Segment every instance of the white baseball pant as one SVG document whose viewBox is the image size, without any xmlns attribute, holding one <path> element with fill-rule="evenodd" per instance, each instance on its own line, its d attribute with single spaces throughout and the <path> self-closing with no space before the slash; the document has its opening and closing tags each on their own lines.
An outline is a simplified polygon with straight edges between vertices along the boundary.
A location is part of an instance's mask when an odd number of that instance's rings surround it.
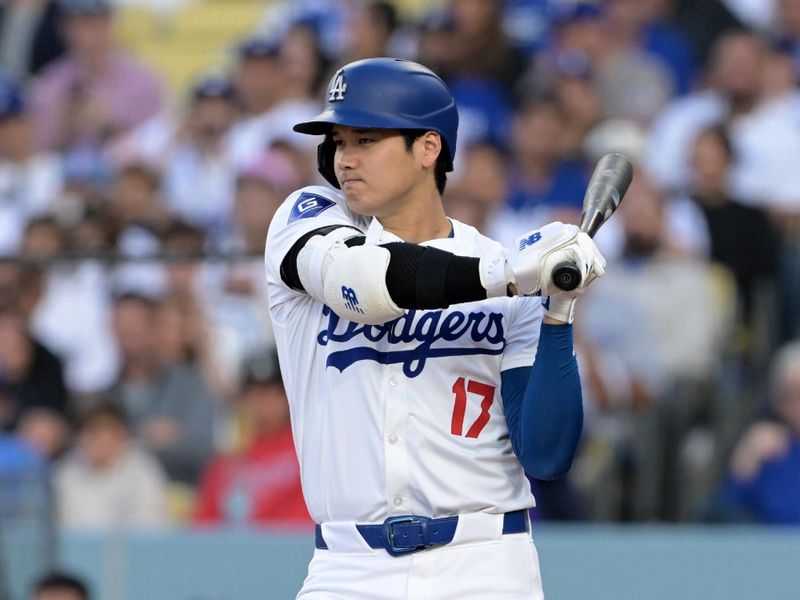
<svg viewBox="0 0 800 600">
<path fill-rule="evenodd" d="M 478 514 L 460 515 L 453 541 L 448 544 L 393 558 L 383 549 L 370 548 L 357 531 L 354 523 L 330 523 L 322 526 L 328 550 L 316 549 L 303 586 L 296 600 L 544 600 L 537 552 L 530 533 L 502 534 L 502 515 Z"/>
</svg>

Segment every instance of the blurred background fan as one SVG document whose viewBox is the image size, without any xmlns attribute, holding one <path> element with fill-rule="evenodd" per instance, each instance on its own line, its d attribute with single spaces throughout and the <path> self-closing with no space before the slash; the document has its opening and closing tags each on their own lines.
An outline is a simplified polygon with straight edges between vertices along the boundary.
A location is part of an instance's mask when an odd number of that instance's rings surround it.
<svg viewBox="0 0 800 600">
<path fill-rule="evenodd" d="M 292 597 L 305 573 L 313 524 L 305 508 L 265 294 L 263 255 L 267 225 L 287 193 L 322 181 L 315 169 L 315 139 L 293 133 L 291 125 L 318 114 L 326 83 L 339 65 L 361 58 L 388 55 L 413 59 L 438 71 L 452 90 L 460 112 L 459 147 L 444 197 L 447 212 L 503 243 L 550 220 L 577 222 L 588 177 L 600 155 L 617 150 L 634 161 L 636 176 L 618 215 L 597 236 L 609 268 L 581 302 L 575 330 L 585 401 L 585 435 L 572 471 L 557 482 L 530 481 L 538 501 L 532 513 L 549 598 L 789 598 L 797 594 L 796 562 L 800 552 L 800 289 L 800 0 L 2 0 L 0 15 L 0 600 L 40 599 L 32 586 L 62 586 L 109 600 L 231 598 Z"/>
</svg>

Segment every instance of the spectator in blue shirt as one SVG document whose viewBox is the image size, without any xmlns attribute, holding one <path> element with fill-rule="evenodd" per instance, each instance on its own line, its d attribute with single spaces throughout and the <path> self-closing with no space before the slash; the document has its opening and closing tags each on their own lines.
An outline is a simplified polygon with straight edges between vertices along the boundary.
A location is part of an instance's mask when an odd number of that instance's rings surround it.
<svg viewBox="0 0 800 600">
<path fill-rule="evenodd" d="M 585 189 L 588 182 L 588 168 L 582 161 L 568 159 L 565 155 L 562 137 L 566 125 L 562 108 L 554 97 L 546 95 L 528 100 L 519 110 L 517 123 L 513 132 L 513 141 L 515 164 L 514 182 L 509 203 L 512 209 L 519 210 L 534 208 L 543 205 L 553 208 L 573 209 L 580 214 Z"/>
<path fill-rule="evenodd" d="M 686 94 L 691 88 L 695 75 L 695 68 L 692 45 L 682 31 L 667 21 L 667 8 L 663 0 L 610 0 L 606 5 L 612 33 L 618 39 L 622 39 L 659 59 L 669 69 L 673 82 L 673 90 L 680 95 Z"/>
<path fill-rule="evenodd" d="M 784 346 L 775 357 L 772 376 L 772 390 L 770 406 L 776 420 L 760 420 L 747 429 L 733 452 L 728 473 L 723 485 L 720 514 L 724 519 L 739 520 L 749 520 L 773 524 L 800 525 L 800 341 L 795 341 Z"/>
</svg>

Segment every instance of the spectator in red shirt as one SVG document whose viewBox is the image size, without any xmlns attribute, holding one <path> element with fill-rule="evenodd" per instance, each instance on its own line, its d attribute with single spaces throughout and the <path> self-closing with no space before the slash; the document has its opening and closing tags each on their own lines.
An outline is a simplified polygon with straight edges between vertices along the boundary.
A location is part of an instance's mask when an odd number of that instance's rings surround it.
<svg viewBox="0 0 800 600">
<path fill-rule="evenodd" d="M 272 352 L 267 354 L 260 353 L 245 360 L 242 385 L 238 400 L 246 441 L 238 452 L 216 456 L 203 473 L 193 520 L 199 524 L 262 525 L 308 528 L 314 524 L 308 514 L 301 487 L 300 472 L 293 441 L 289 418 L 289 409 L 276 354 Z"/>
</svg>

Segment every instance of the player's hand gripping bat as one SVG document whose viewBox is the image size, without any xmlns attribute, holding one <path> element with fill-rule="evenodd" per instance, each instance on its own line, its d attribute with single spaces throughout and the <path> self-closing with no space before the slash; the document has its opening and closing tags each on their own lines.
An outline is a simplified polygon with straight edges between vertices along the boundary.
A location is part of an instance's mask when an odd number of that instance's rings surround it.
<svg viewBox="0 0 800 600">
<path fill-rule="evenodd" d="M 617 209 L 625 194 L 631 182 L 633 175 L 633 168 L 629 160 L 623 155 L 616 153 L 611 153 L 605 155 L 599 160 L 590 180 L 585 194 L 580 229 L 591 237 L 595 235 L 603 223 L 607 221 Z M 553 269 L 553 282 L 555 286 L 564 291 L 572 291 L 581 284 L 581 271 L 577 266 L 568 262 L 562 262 Z"/>
</svg>

